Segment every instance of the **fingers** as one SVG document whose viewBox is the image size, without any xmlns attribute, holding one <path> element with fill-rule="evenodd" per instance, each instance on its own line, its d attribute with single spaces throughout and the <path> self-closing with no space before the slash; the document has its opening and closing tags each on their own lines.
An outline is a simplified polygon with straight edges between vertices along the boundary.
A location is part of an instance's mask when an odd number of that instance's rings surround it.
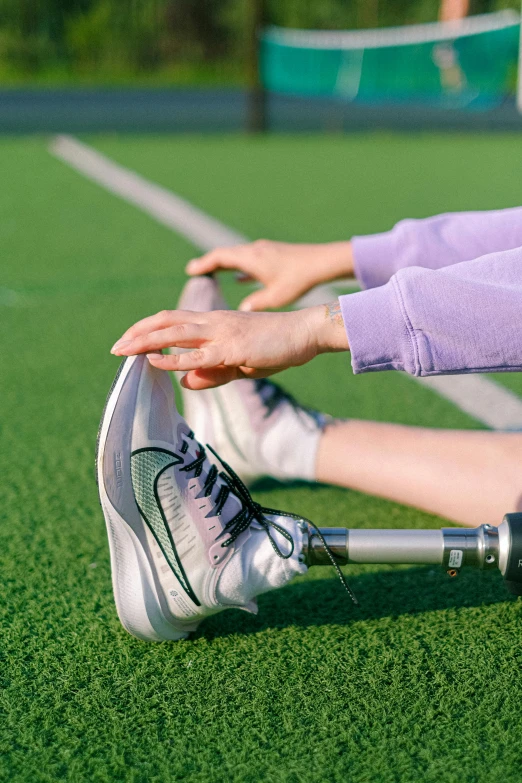
<svg viewBox="0 0 522 783">
<path fill-rule="evenodd" d="M 291 299 L 281 290 L 274 286 L 265 288 L 254 292 L 245 298 L 240 304 L 238 309 L 245 312 L 252 311 L 260 311 L 268 309 L 274 309 L 288 304 Z"/>
<path fill-rule="evenodd" d="M 177 325 L 181 326 L 184 324 L 197 324 L 201 317 L 201 314 L 189 311 L 173 310 L 164 310 L 154 315 L 142 319 L 129 328 L 114 345 L 110 352 L 120 355 L 128 352 L 126 350 L 132 341 L 138 338 L 160 330 L 164 330 Z"/>
<path fill-rule="evenodd" d="M 244 378 L 257 379 L 269 377 L 282 371 L 287 367 L 273 368 L 269 368 L 257 369 L 243 366 L 239 368 L 242 377 Z"/>
<path fill-rule="evenodd" d="M 186 371 L 212 368 L 221 365 L 222 359 L 219 355 L 215 347 L 210 346 L 204 349 L 198 349 L 178 355 L 172 354 L 165 355 L 156 353 L 147 354 L 147 358 L 152 365 L 160 369 L 172 371 Z M 236 368 L 229 368 L 233 370 Z"/>
<path fill-rule="evenodd" d="M 119 341 L 111 350 L 112 354 L 129 356 L 152 351 L 159 351 L 165 348 L 176 346 L 182 348 L 190 348 L 199 347 L 204 339 L 203 334 L 205 328 L 198 324 L 184 323 L 138 336 L 133 339 Z"/>
<path fill-rule="evenodd" d="M 219 366 L 208 369 L 201 369 L 190 371 L 181 379 L 181 384 L 184 388 L 192 390 L 199 390 L 213 388 L 227 383 L 242 377 L 239 368 L 233 367 Z"/>
<path fill-rule="evenodd" d="M 244 260 L 241 251 L 245 246 L 218 248 L 207 253 L 201 257 L 190 261 L 185 268 L 188 275 L 199 275 L 208 274 L 221 269 L 239 269 L 248 272 L 245 267 Z"/>
<path fill-rule="evenodd" d="M 250 368 L 243 367 L 239 368 L 233 367 L 220 366 L 207 369 L 201 369 L 190 371 L 181 379 L 181 385 L 185 388 L 192 390 L 201 390 L 217 387 L 238 379 L 267 377 L 274 374 L 279 371 L 274 369 L 268 370 L 254 370 Z"/>
</svg>

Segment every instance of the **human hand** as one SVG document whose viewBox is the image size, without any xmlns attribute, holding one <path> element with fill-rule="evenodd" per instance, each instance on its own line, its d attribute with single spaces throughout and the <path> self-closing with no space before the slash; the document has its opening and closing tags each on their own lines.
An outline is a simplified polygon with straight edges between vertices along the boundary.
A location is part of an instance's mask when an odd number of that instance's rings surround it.
<svg viewBox="0 0 522 783">
<path fill-rule="evenodd" d="M 338 300 L 329 304 L 287 313 L 243 313 L 235 311 L 215 311 L 204 313 L 175 310 L 166 310 L 138 322 L 127 331 L 110 351 L 116 355 L 125 356 L 146 353 L 151 364 L 161 369 L 186 372 L 181 384 L 190 389 L 211 388 L 241 378 L 259 378 L 271 375 L 288 367 L 302 365 L 323 352 L 349 350 Z M 189 349 L 181 354 L 161 355 L 160 350 L 172 347 Z"/>
<path fill-rule="evenodd" d="M 249 244 L 215 249 L 201 257 L 188 262 L 186 270 L 189 275 L 199 275 L 211 273 L 221 269 L 235 269 L 243 273 L 242 281 L 256 280 L 264 286 L 261 290 L 255 292 L 245 298 L 238 308 L 243 311 L 254 311 L 279 308 L 292 302 L 320 283 L 354 275 L 352 248 L 349 241 L 320 244 L 294 244 L 264 240 L 259 240 Z"/>
</svg>

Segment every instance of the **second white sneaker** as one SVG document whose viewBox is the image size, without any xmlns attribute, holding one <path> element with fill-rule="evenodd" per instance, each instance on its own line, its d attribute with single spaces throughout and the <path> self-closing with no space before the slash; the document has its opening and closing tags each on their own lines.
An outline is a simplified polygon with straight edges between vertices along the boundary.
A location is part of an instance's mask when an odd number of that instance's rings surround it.
<svg viewBox="0 0 522 783">
<path fill-rule="evenodd" d="M 315 480 L 315 466 L 320 437 L 331 417 L 299 405 L 295 399 L 277 384 L 267 379 L 255 380 L 244 379 L 213 389 L 193 392 L 182 387 L 182 393 L 185 417 L 201 442 L 211 443 L 224 460 L 234 465 L 235 470 L 245 483 L 250 483 L 263 476 L 271 476 L 281 480 Z M 178 304 L 179 309 L 201 312 L 229 309 L 221 294 L 217 281 L 209 276 L 191 278 L 186 284 Z"/>
</svg>

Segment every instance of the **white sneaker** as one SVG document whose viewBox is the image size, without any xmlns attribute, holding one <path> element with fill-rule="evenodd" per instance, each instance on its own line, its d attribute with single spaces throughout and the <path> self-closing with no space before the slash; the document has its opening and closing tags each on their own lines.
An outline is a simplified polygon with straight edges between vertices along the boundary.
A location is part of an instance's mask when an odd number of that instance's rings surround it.
<svg viewBox="0 0 522 783">
<path fill-rule="evenodd" d="M 143 355 L 124 359 L 109 394 L 98 434 L 96 468 L 100 499 L 106 522 L 110 547 L 114 594 L 120 620 L 127 630 L 140 639 L 160 641 L 182 639 L 195 629 L 201 619 L 231 606 L 256 611 L 255 595 L 285 584 L 296 574 L 307 571 L 302 559 L 303 526 L 295 515 L 263 508 L 252 499 L 246 488 L 227 465 L 220 473 L 175 408 L 171 379 L 168 373 L 153 368 Z"/>
<path fill-rule="evenodd" d="M 267 475 L 283 480 L 301 479 L 314 482 L 316 458 L 320 437 L 325 427 L 332 419 L 328 416 L 302 406 L 278 385 L 268 379 L 256 380 L 243 379 L 209 390 L 191 391 L 181 387 L 185 417 L 202 442 L 211 443 L 224 460 L 233 465 L 234 469 L 246 484 Z M 221 294 L 217 281 L 211 276 L 193 277 L 186 283 L 178 304 L 179 309 L 201 312 L 229 309 Z M 177 353 L 180 349 L 171 349 Z"/>
</svg>

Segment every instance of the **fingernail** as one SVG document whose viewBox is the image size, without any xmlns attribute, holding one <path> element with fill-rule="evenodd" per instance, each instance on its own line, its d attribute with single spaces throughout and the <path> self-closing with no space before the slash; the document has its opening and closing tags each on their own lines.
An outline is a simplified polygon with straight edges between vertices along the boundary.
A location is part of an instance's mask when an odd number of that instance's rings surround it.
<svg viewBox="0 0 522 783">
<path fill-rule="evenodd" d="M 199 264 L 198 264 L 197 260 L 193 260 L 188 263 L 186 267 L 186 271 L 190 273 L 192 272 L 196 272 L 198 268 Z"/>
<path fill-rule="evenodd" d="M 250 303 L 248 302 L 242 302 L 239 307 L 240 312 L 241 311 L 248 312 L 252 310 L 252 307 Z"/>
<path fill-rule="evenodd" d="M 153 360 L 157 361 L 163 359 L 163 354 L 159 353 L 151 353 L 146 355 L 148 360 Z"/>
<path fill-rule="evenodd" d="M 115 353 L 122 348 L 132 342 L 132 340 L 120 340 L 115 343 L 111 349 L 111 353 Z"/>
</svg>

